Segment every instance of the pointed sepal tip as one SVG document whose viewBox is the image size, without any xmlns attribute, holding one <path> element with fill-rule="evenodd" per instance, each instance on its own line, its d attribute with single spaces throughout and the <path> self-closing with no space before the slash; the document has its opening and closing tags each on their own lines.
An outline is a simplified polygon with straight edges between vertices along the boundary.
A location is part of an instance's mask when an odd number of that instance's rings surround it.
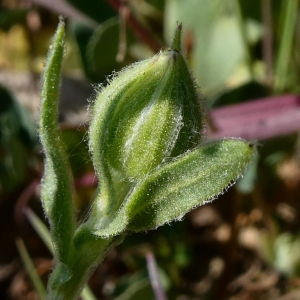
<svg viewBox="0 0 300 300">
<path fill-rule="evenodd" d="M 175 32 L 172 44 L 171 43 L 171 48 L 172 50 L 176 50 L 181 51 L 181 37 L 182 27 L 182 23 L 178 23 Z"/>
</svg>

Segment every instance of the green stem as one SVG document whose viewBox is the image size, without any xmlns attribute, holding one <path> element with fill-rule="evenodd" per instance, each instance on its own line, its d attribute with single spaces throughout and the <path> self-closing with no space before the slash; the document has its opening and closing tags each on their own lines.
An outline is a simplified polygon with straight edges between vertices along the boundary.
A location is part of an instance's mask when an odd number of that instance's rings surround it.
<svg viewBox="0 0 300 300">
<path fill-rule="evenodd" d="M 17 247 L 18 249 L 27 272 L 38 295 L 41 299 L 44 299 L 45 295 L 45 289 L 41 279 L 38 274 L 32 261 L 22 240 L 23 239 L 17 238 L 16 241 Z"/>
<path fill-rule="evenodd" d="M 299 1 L 297 0 L 285 0 L 283 3 L 282 15 L 281 17 L 283 21 L 283 26 L 277 58 L 276 64 L 275 75 L 275 84 L 274 89 L 276 92 L 280 92 L 284 90 L 286 85 L 290 58 L 295 34 L 297 17 L 298 13 L 298 9 Z"/>
<path fill-rule="evenodd" d="M 246 55 L 246 59 L 250 76 L 253 81 L 254 78 L 254 73 L 252 59 L 249 47 L 247 33 L 245 24 L 245 20 L 243 17 L 243 16 L 240 4 L 238 0 L 236 0 L 235 3 L 235 5 L 237 20 L 241 33 L 242 40 L 244 45 Z"/>
<path fill-rule="evenodd" d="M 108 250 L 123 241 L 124 236 L 119 236 L 102 239 L 92 234 L 87 227 L 83 227 L 76 232 L 73 242 L 75 251 L 73 256 L 67 265 L 58 261 L 49 279 L 46 300 L 74 300 L 78 298 L 84 286 L 96 267 L 100 264 Z"/>
</svg>

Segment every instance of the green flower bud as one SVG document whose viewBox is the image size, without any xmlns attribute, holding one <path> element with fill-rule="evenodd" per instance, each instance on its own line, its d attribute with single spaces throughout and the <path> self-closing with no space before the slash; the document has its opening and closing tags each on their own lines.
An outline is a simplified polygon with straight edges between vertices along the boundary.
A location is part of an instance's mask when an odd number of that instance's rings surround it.
<svg viewBox="0 0 300 300">
<path fill-rule="evenodd" d="M 94 159 L 99 161 L 106 159 L 108 166 L 132 181 L 137 181 L 156 168 L 167 159 L 178 156 L 197 146 L 203 134 L 203 115 L 198 88 L 190 72 L 186 62 L 180 50 L 180 42 L 181 26 L 178 26 L 171 49 L 161 52 L 155 56 L 132 66 L 120 72 L 117 77 L 113 78 L 108 86 L 100 90 L 95 102 L 93 120 L 90 128 L 90 145 Z"/>
</svg>

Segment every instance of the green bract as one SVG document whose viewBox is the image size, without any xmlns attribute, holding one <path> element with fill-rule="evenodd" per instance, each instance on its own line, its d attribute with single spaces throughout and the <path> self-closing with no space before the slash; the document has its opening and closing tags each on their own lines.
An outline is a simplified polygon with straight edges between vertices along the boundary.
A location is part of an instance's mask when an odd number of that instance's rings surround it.
<svg viewBox="0 0 300 300">
<path fill-rule="evenodd" d="M 209 142 L 203 141 L 203 123 L 204 115 L 199 98 L 199 92 L 181 52 L 180 43 L 181 25 L 177 29 L 171 49 L 161 52 L 152 58 L 135 64 L 122 71 L 111 79 L 106 86 L 100 87 L 92 107 L 92 119 L 89 132 L 89 143 L 93 162 L 99 181 L 99 185 L 90 212 L 83 224 L 76 224 L 76 213 L 73 196 L 73 180 L 64 145 L 60 136 L 57 107 L 60 70 L 64 48 L 64 25 L 61 21 L 53 41 L 44 73 L 40 117 L 40 136 L 45 154 L 45 173 L 42 186 L 42 202 L 51 227 L 51 233 L 55 248 L 57 263 L 48 283 L 47 299 L 76 299 L 95 266 L 100 263 L 108 249 L 120 242 L 128 232 L 153 229 L 175 219 L 179 219 L 190 210 L 211 200 L 228 188 L 243 173 L 253 154 L 255 148 L 246 141 L 231 139 Z"/>
</svg>

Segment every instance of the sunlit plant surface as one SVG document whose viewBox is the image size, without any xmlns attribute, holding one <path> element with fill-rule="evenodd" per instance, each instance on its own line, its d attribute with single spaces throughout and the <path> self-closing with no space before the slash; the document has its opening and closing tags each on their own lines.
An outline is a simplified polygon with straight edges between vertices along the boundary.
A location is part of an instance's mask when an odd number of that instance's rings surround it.
<svg viewBox="0 0 300 300">
<path fill-rule="evenodd" d="M 225 139 L 209 142 L 205 140 L 203 133 L 203 124 L 204 114 L 197 86 L 181 52 L 181 24 L 177 27 L 171 47 L 146 60 L 134 64 L 123 70 L 107 82 L 107 86 L 99 86 L 92 108 L 92 117 L 88 137 L 91 156 L 99 184 L 90 209 L 83 222 L 78 222 L 74 202 L 73 180 L 65 148 L 61 138 L 58 122 L 58 99 L 61 65 L 64 52 L 64 23 L 61 19 L 50 49 L 43 77 L 39 126 L 39 133 L 45 155 L 45 172 L 42 185 L 42 203 L 50 225 L 56 260 L 56 266 L 50 277 L 47 290 L 47 299 L 76 299 L 96 266 L 102 261 L 105 254 L 110 248 L 121 242 L 128 233 L 149 230 L 178 219 L 192 209 L 213 200 L 235 182 L 243 173 L 255 150 L 252 144 L 239 139 Z"/>
</svg>

